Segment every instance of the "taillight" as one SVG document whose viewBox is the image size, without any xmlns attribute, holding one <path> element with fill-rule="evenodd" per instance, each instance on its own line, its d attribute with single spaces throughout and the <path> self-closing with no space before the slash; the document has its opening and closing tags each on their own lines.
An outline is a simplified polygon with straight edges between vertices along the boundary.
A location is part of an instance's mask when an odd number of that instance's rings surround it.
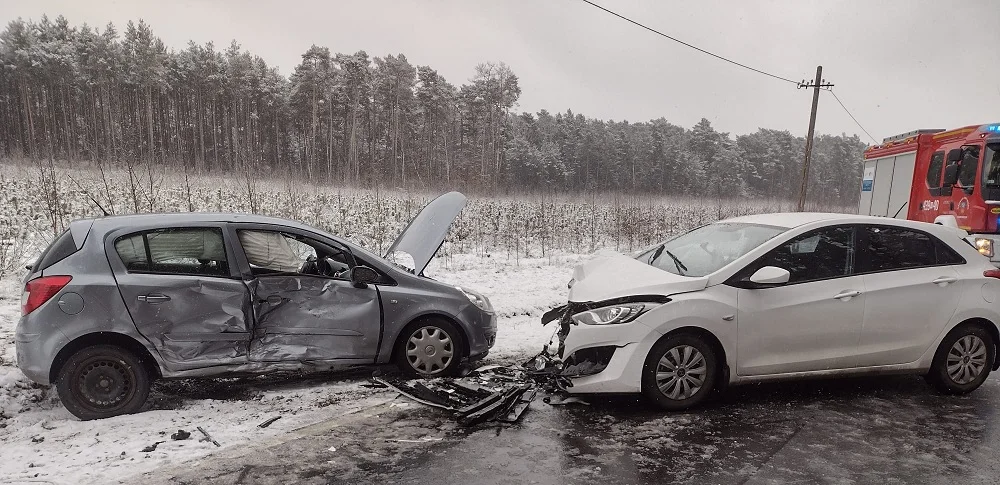
<svg viewBox="0 0 1000 485">
<path fill-rule="evenodd" d="M 1000 269 L 992 269 L 984 271 L 983 276 L 986 277 L 996 278 L 1000 279 Z"/>
<path fill-rule="evenodd" d="M 47 276 L 38 278 L 31 280 L 26 283 L 22 297 L 22 315 L 27 315 L 42 305 L 54 296 L 73 279 L 71 276 L 60 275 L 58 276 Z"/>
</svg>

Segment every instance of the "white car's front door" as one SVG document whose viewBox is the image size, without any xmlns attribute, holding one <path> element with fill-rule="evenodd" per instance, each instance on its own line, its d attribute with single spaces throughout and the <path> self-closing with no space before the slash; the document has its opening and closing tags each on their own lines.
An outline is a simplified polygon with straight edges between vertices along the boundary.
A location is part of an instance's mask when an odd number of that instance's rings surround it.
<svg viewBox="0 0 1000 485">
<path fill-rule="evenodd" d="M 761 266 L 774 266 L 788 270 L 792 276 L 786 285 L 766 288 L 754 288 L 748 285 L 738 291 L 738 341 L 737 370 L 739 376 L 754 376 L 818 370 L 841 369 L 855 366 L 866 298 L 863 276 L 854 275 L 855 226 L 839 225 L 808 232 L 795 238 L 771 251 L 741 272 L 738 278 L 746 278 Z"/>
<path fill-rule="evenodd" d="M 908 363 L 919 360 L 954 315 L 964 283 L 952 265 L 961 264 L 965 261 L 945 244 L 929 234 L 907 228 L 884 226 L 867 226 L 862 230 L 861 245 L 861 264 L 866 292 L 864 324 L 859 349 L 859 366 L 887 365 Z M 979 287 L 967 289 L 979 292 Z"/>
</svg>

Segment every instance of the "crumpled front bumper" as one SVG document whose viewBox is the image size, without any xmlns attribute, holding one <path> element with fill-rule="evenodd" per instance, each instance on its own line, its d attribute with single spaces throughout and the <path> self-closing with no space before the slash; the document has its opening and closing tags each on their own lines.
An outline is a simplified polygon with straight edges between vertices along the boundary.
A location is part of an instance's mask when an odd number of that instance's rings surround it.
<svg viewBox="0 0 1000 485">
<path fill-rule="evenodd" d="M 553 335 L 540 354 L 527 364 L 537 372 L 559 377 L 566 383 L 565 390 L 572 393 L 633 393 L 641 391 L 641 374 L 643 363 L 650 349 L 659 337 L 657 332 L 641 322 L 642 317 L 628 323 L 607 325 L 580 325 L 572 321 L 571 316 L 580 310 L 573 303 L 555 308 L 542 316 L 543 325 L 554 322 L 558 325 Z"/>
</svg>

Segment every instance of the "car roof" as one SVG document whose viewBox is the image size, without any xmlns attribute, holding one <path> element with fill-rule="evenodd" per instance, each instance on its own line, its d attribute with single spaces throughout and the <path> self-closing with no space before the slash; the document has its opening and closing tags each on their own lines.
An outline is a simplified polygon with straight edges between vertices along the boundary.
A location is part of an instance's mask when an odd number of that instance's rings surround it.
<svg viewBox="0 0 1000 485">
<path fill-rule="evenodd" d="M 869 224 L 892 225 L 916 229 L 937 234 L 941 236 L 947 234 L 961 237 L 968 234 L 963 230 L 938 224 L 885 217 L 852 214 L 836 213 L 804 212 L 789 212 L 787 213 L 771 213 L 742 216 L 729 219 L 719 222 L 731 222 L 767 225 L 789 229 L 810 224 L 824 222 L 832 224 L 840 223 L 847 224 Z"/>
<path fill-rule="evenodd" d="M 206 212 L 176 212 L 174 213 L 151 213 L 124 215 L 106 216 L 93 219 L 94 223 L 106 231 L 111 231 L 121 228 L 139 225 L 153 224 L 166 226 L 189 223 L 220 222 L 273 224 L 305 229 L 316 229 L 300 222 L 274 217 L 251 214 Z"/>
</svg>

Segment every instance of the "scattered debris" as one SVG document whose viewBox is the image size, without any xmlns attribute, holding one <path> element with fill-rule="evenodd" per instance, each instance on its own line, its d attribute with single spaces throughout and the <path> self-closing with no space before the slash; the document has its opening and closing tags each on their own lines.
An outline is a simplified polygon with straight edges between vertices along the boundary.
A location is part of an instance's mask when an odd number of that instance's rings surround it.
<svg viewBox="0 0 1000 485">
<path fill-rule="evenodd" d="M 459 424 L 465 426 L 470 426 L 489 421 L 512 423 L 518 421 L 536 395 L 535 385 L 524 371 L 515 368 L 499 366 L 487 366 L 470 372 L 466 377 L 454 378 L 439 378 L 424 380 L 411 380 L 389 377 L 373 377 L 374 381 L 384 385 L 415 401 L 425 405 L 453 412 Z"/>
<path fill-rule="evenodd" d="M 213 439 L 209 433 L 205 431 L 202 427 L 198 426 L 196 429 L 204 435 L 204 438 L 200 439 L 199 442 L 210 442 L 217 447 L 222 447 L 219 443 Z"/>
<path fill-rule="evenodd" d="M 185 440 L 190 439 L 191 433 L 181 429 L 174 433 L 169 436 L 173 440 Z"/>
<path fill-rule="evenodd" d="M 332 447 L 328 448 L 328 451 L 335 452 L 337 451 L 336 447 L 330 446 Z"/>
<path fill-rule="evenodd" d="M 165 442 L 166 441 L 158 441 L 156 442 L 155 442 L 151 445 L 147 446 L 140 450 L 140 452 L 146 453 L 155 451 L 158 445 Z"/>
<path fill-rule="evenodd" d="M 268 419 L 258 425 L 258 428 L 266 428 L 276 421 L 282 417 L 280 415 Z"/>
<path fill-rule="evenodd" d="M 546 403 L 555 406 L 573 404 L 579 404 L 588 405 L 590 404 L 579 397 L 571 396 L 566 398 L 554 397 L 545 397 L 542 401 Z"/>
<path fill-rule="evenodd" d="M 36 436 L 31 438 L 32 443 L 41 443 L 43 442 L 45 438 L 43 437 Z"/>
</svg>

